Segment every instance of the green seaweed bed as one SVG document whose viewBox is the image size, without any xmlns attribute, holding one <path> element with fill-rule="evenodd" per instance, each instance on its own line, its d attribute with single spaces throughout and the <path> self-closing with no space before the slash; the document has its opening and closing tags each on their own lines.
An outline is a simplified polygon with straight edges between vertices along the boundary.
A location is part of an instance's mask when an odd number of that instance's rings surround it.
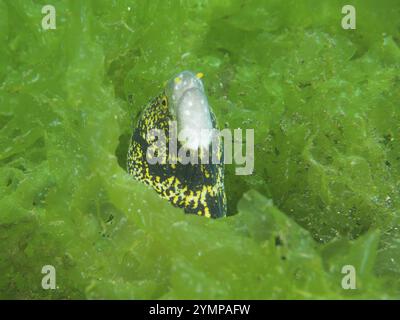
<svg viewBox="0 0 400 320">
<path fill-rule="evenodd" d="M 48 1 L 9 0 L 0 2 L 0 299 L 95 299 L 100 298 L 123 299 L 241 298 L 248 299 L 400 298 L 400 1 L 351 1 L 357 11 L 357 30 L 344 30 L 341 26 L 343 1 L 138 1 L 50 1 L 56 7 L 56 30 L 43 30 L 41 9 Z M 226 165 L 225 182 L 228 200 L 228 218 L 215 220 L 185 214 L 126 173 L 126 154 L 133 124 L 141 107 L 160 91 L 165 81 L 178 72 L 186 69 L 203 72 L 205 87 L 221 127 L 255 129 L 255 170 L 251 176 L 235 176 L 235 165 Z M 45 290 L 41 286 L 43 265 L 53 265 L 56 270 L 57 289 Z M 353 264 L 356 271 L 356 290 L 342 289 L 342 267 Z"/>
</svg>

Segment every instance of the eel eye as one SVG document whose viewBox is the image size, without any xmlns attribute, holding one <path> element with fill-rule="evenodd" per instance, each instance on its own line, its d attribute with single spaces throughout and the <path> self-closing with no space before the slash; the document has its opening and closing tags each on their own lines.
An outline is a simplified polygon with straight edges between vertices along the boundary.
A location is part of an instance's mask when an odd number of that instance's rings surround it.
<svg viewBox="0 0 400 320">
<path fill-rule="evenodd" d="M 167 99 L 165 96 L 163 97 L 161 102 L 163 106 L 166 106 L 167 104 Z"/>
</svg>

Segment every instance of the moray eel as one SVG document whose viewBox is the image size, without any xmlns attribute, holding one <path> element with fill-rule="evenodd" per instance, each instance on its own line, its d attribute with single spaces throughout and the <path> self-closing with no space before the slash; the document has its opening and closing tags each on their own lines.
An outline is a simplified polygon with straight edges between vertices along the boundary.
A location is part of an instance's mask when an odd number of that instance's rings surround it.
<svg viewBox="0 0 400 320">
<path fill-rule="evenodd" d="M 183 208 L 186 213 L 215 218 L 226 216 L 227 209 L 224 182 L 223 143 L 220 136 L 209 134 L 213 130 L 217 130 L 216 118 L 209 105 L 201 79 L 202 73 L 195 74 L 189 71 L 183 71 L 168 81 L 162 93 L 145 106 L 139 117 L 138 123 L 133 132 L 127 158 L 128 173 L 138 180 L 150 186 L 163 198 L 171 202 L 174 206 Z M 165 141 L 159 139 L 160 144 L 155 143 L 156 135 L 149 132 L 158 132 L 157 138 L 165 137 Z M 189 152 L 189 159 L 196 160 L 188 163 L 187 158 Z"/>
</svg>

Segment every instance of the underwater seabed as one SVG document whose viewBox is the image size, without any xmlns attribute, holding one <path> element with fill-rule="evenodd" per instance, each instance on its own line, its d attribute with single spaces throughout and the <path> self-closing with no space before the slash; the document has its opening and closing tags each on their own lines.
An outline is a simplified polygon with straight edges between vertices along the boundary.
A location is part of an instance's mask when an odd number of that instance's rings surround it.
<svg viewBox="0 0 400 320">
<path fill-rule="evenodd" d="M 17 0 L 0 2 L 0 166 L 0 299 L 307 299 L 398 299 L 400 295 L 400 235 L 399 228 L 400 124 L 399 38 L 400 9 L 398 1 L 351 1 L 357 12 L 357 29 L 343 29 L 341 23 L 343 2 L 339 1 L 215 1 L 211 2 L 137 1 L 53 1 L 57 17 L 55 29 L 42 29 L 42 3 Z M 234 165 L 226 165 L 225 184 L 229 215 L 223 219 L 210 219 L 185 214 L 126 173 L 126 155 L 133 126 L 142 107 L 160 92 L 166 80 L 181 70 L 201 71 L 208 98 L 221 128 L 254 129 L 254 172 L 250 175 L 236 175 Z"/>
</svg>

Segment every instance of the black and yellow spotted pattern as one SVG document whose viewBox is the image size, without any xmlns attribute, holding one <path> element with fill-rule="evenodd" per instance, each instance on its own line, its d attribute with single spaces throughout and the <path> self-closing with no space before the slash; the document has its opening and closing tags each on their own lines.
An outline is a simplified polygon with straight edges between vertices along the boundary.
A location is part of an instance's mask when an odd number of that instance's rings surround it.
<svg viewBox="0 0 400 320">
<path fill-rule="evenodd" d="M 145 108 L 140 116 L 137 126 L 134 130 L 128 153 L 128 172 L 135 178 L 154 188 L 161 197 L 170 201 L 173 205 L 184 209 L 184 212 L 214 218 L 221 217 L 226 215 L 226 198 L 224 188 L 224 176 L 223 153 L 222 141 L 219 139 L 217 156 L 220 160 L 220 164 L 211 164 L 211 145 L 209 151 L 210 158 L 208 164 L 201 164 L 199 159 L 198 164 L 183 164 L 178 161 L 176 164 L 169 164 L 168 160 L 169 132 L 169 121 L 174 120 L 169 111 L 167 97 L 164 93 L 151 101 Z M 146 158 L 146 154 L 148 147 L 154 145 L 146 133 L 150 130 L 155 128 L 163 130 L 166 137 L 166 150 L 162 150 L 166 156 L 166 164 L 149 164 Z M 214 129 L 216 126 L 216 121 L 215 116 L 210 109 Z M 177 145 L 178 151 L 181 146 L 178 141 Z"/>
</svg>

